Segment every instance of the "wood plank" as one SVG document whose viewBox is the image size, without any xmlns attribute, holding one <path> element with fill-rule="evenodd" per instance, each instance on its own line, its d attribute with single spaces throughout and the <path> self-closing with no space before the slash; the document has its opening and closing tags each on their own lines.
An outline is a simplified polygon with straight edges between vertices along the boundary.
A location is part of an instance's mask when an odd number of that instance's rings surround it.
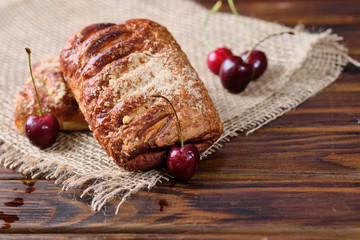
<svg viewBox="0 0 360 240">
<path fill-rule="evenodd" d="M 239 13 L 249 16 L 259 18 L 270 21 L 279 22 L 286 25 L 293 26 L 299 24 L 311 25 L 315 26 L 342 25 L 351 26 L 360 24 L 360 1 L 341 1 L 341 7 L 339 7 L 339 1 L 335 0 L 323 1 L 296 1 L 292 0 L 288 1 L 283 1 L 235 1 Z M 211 1 L 205 0 L 197 0 L 200 4 L 209 9 L 215 4 L 216 0 Z M 221 11 L 230 12 L 230 9 L 225 0 Z M 344 6 L 352 6 L 350 8 Z M 321 17 L 319 17 L 319 13 L 321 13 Z"/>
<path fill-rule="evenodd" d="M 26 236 L 28 240 L 43 239 L 53 240 L 64 239 L 93 239 L 97 240 L 98 239 L 104 240 L 105 239 L 124 239 L 141 240 L 148 239 L 146 240 L 159 239 L 173 240 L 178 239 L 225 239 L 229 240 L 236 239 L 241 239 L 245 237 L 250 240 L 254 239 L 258 240 L 260 239 L 264 239 L 264 237 L 260 235 L 250 237 L 246 235 L 240 234 L 183 234 L 165 234 L 167 233 L 159 234 L 145 234 L 117 233 L 112 234 L 61 234 L 61 236 L 58 234 L 27 234 Z M 13 240 L 20 239 L 24 239 L 24 235 L 20 234 L 2 234 L 2 239 L 7 240 L 5 239 Z"/>
<path fill-rule="evenodd" d="M 272 235 L 268 235 L 256 234 L 252 236 L 245 234 L 226 234 L 222 233 L 218 234 L 216 233 L 206 234 L 208 233 L 192 234 L 188 233 L 182 234 L 174 234 L 160 233 L 142 234 L 120 233 L 92 234 L 74 234 L 62 233 L 61 235 L 54 233 L 56 234 L 26 234 L 26 240 L 45 239 L 51 240 L 66 239 L 92 239 L 96 240 L 101 239 L 101 240 L 122 239 L 143 240 L 145 239 L 150 240 L 163 239 L 167 240 L 190 239 L 210 239 L 208 240 L 216 239 L 237 240 L 241 239 L 252 240 L 277 240 L 281 239 L 296 240 L 304 240 L 304 236 L 308 239 L 316 240 L 337 240 L 339 235 L 329 236 L 316 236 L 304 233 L 306 234 L 299 236 L 292 236 L 287 234 L 283 234 L 274 236 Z M 2 239 L 7 240 L 7 239 L 11 240 L 24 239 L 24 235 L 20 234 L 2 234 Z M 358 239 L 358 238 L 355 232 L 351 237 L 351 235 L 341 236 L 341 240 L 354 239 Z"/>
<path fill-rule="evenodd" d="M 13 170 L 8 169 L 0 165 L 0 181 L 3 180 L 21 180 L 26 179 L 26 176 L 23 175 Z"/>
<path fill-rule="evenodd" d="M 108 205 L 104 212 L 94 213 L 89 211 L 86 198 L 79 201 L 73 201 L 74 195 L 67 193 L 58 194 L 58 188 L 47 181 L 37 181 L 33 186 L 37 189 L 30 194 L 23 191 L 27 187 L 17 181 L 1 181 L 2 187 L 0 196 L 1 202 L 13 201 L 14 197 L 23 199 L 23 204 L 16 207 L 1 205 L 0 210 L 4 215 L 15 216 L 19 219 L 9 223 L 8 229 L 0 229 L 0 232 L 11 232 L 24 233 L 33 232 L 54 233 L 58 232 L 79 233 L 119 232 L 128 233 L 178 233 L 182 232 L 203 233 L 220 233 L 277 235 L 285 231 L 290 235 L 303 234 L 340 234 L 347 237 L 360 232 L 358 224 L 360 216 L 354 213 L 360 210 L 360 197 L 359 182 L 345 183 L 321 183 L 313 182 L 293 184 L 288 182 L 229 182 L 213 183 L 206 181 L 200 184 L 196 182 L 185 184 L 161 184 L 151 192 L 141 192 L 121 207 L 119 215 L 113 215 L 115 205 Z M 169 203 L 161 209 L 159 202 L 164 199 Z"/>
<path fill-rule="evenodd" d="M 338 1 L 297 1 L 292 0 L 284 1 L 278 1 L 234 1 L 240 14 L 280 23 L 292 27 L 299 24 L 304 24 L 306 29 L 311 32 L 320 32 L 329 28 L 333 29 L 333 32 L 343 37 L 344 37 L 344 45 L 350 49 L 349 53 L 352 55 L 360 55 L 360 49 L 358 45 L 358 41 L 360 33 L 359 29 L 360 23 L 360 2 L 351 0 L 343 1 L 341 3 L 342 7 L 338 7 Z M 197 0 L 200 4 L 209 9 L 215 4 L 216 0 L 211 1 L 207 0 Z M 229 7 L 225 0 L 221 11 L 231 12 Z M 352 6 L 350 8 L 345 6 Z"/>
<path fill-rule="evenodd" d="M 323 128 L 321 123 L 317 124 L 312 121 L 305 122 L 301 117 L 298 123 L 291 125 L 287 122 L 295 118 L 291 118 L 296 114 L 288 114 L 288 116 L 279 118 L 262 129 L 248 136 L 240 136 L 225 144 L 223 148 L 213 155 L 201 162 L 200 169 L 194 177 L 194 181 L 208 181 L 211 175 L 211 179 L 228 180 L 242 180 L 246 179 L 271 180 L 289 179 L 306 180 L 311 176 L 315 179 L 322 180 L 328 180 L 330 175 L 333 181 L 347 179 L 352 180 L 357 179 L 359 172 L 354 169 L 359 170 L 357 162 L 360 152 L 360 138 L 353 137 L 359 134 L 359 125 L 356 125 L 357 132 L 350 127 L 346 128 L 323 124 Z M 348 160 L 345 162 L 339 162 L 337 165 L 333 162 L 343 157 Z"/>
<path fill-rule="evenodd" d="M 220 150 L 218 154 L 219 159 L 211 157 L 204 162 L 205 167 L 210 167 L 214 169 L 221 167 L 220 175 L 222 173 L 229 179 L 228 173 L 236 172 L 240 175 L 246 174 L 246 171 L 260 170 L 264 172 L 252 172 L 254 178 L 282 178 L 286 180 L 291 179 L 305 179 L 310 176 L 319 179 L 326 179 L 331 175 L 332 180 L 348 177 L 353 179 L 357 179 L 360 173 L 358 171 L 341 164 L 329 163 L 325 160 L 334 155 L 341 159 L 342 154 L 348 156 L 352 155 L 352 161 L 357 162 L 360 151 L 360 140 L 351 133 L 335 134 L 327 132 L 296 132 L 266 131 L 266 129 L 258 133 L 250 134 L 252 135 L 237 138 L 225 145 L 224 150 Z M 217 176 L 215 173 L 214 177 L 211 173 L 212 178 Z"/>
</svg>

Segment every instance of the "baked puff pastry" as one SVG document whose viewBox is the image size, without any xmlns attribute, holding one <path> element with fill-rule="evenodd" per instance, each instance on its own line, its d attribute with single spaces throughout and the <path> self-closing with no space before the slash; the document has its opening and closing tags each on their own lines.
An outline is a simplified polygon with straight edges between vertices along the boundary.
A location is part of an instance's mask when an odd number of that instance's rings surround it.
<svg viewBox="0 0 360 240">
<path fill-rule="evenodd" d="M 78 105 L 72 93 L 64 79 L 60 68 L 59 57 L 47 57 L 34 64 L 33 69 L 33 73 L 42 109 L 43 115 L 47 115 L 51 114 L 56 117 L 62 130 L 84 130 L 88 129 L 88 125 L 79 109 Z M 39 115 L 38 105 L 35 92 L 31 78 L 29 78 L 25 84 L 24 89 L 16 95 L 15 104 L 15 125 L 20 131 L 24 132 L 27 119 L 30 115 Z"/>
<path fill-rule="evenodd" d="M 132 19 L 118 25 L 109 23 L 95 24 L 86 27 L 70 37 L 65 44 L 61 53 L 60 61 L 64 76 L 74 94 L 79 106 L 96 138 L 102 147 L 114 160 L 118 165 L 128 170 L 147 170 L 160 164 L 163 160 L 167 150 L 179 140 L 175 116 L 171 107 L 164 99 L 152 97 L 157 94 L 167 97 L 174 105 L 180 121 L 184 141 L 195 145 L 201 153 L 213 144 L 220 136 L 222 132 L 222 124 L 205 87 L 178 44 L 166 28 L 152 21 L 144 19 Z"/>
</svg>

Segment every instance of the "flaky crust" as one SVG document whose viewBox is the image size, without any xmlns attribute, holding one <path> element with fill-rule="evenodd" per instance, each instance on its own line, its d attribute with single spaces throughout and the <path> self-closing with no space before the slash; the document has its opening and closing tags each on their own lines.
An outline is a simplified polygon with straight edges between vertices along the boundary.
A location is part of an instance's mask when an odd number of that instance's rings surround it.
<svg viewBox="0 0 360 240">
<path fill-rule="evenodd" d="M 56 117 L 62 130 L 84 130 L 88 129 L 88 125 L 79 109 L 78 105 L 72 93 L 64 79 L 60 68 L 59 57 L 47 57 L 36 63 L 33 67 L 33 73 L 42 109 L 43 115 L 47 115 L 51 114 Z M 15 104 L 15 124 L 18 129 L 23 132 L 27 118 L 31 115 L 39 115 L 38 105 L 37 103 L 36 96 L 31 78 L 29 78 L 26 82 L 23 90 L 16 95 Z"/>
<path fill-rule="evenodd" d="M 65 44 L 61 53 L 60 62 L 65 77 L 76 98 L 83 113 L 95 137 L 108 155 L 112 157 L 118 165 L 128 170 L 144 170 L 152 168 L 161 163 L 167 150 L 179 140 L 175 116 L 170 106 L 164 99 L 151 96 L 160 95 L 167 97 L 173 104 L 179 117 L 185 142 L 194 144 L 201 153 L 214 143 L 222 133 L 222 125 L 211 100 L 205 87 L 178 44 L 166 28 L 152 21 L 144 19 L 131 19 L 122 24 L 117 25 L 109 23 L 95 24 L 86 27 L 69 38 Z"/>
</svg>

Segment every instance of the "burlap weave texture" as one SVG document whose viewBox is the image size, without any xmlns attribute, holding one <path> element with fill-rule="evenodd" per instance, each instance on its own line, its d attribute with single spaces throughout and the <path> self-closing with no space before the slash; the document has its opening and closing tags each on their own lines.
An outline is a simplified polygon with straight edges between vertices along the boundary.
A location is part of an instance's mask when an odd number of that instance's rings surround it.
<svg viewBox="0 0 360 240">
<path fill-rule="evenodd" d="M 0 95 L 1 101 L 0 124 L 0 140 L 2 140 L 0 163 L 9 168 L 15 168 L 24 173 L 43 174 L 54 179 L 66 189 L 74 187 L 79 188 L 89 180 L 94 180 L 92 185 L 82 190 L 93 197 L 92 210 L 99 210 L 107 201 L 115 196 L 121 199 L 120 203 L 139 190 L 153 187 L 158 181 L 164 178 L 164 173 L 159 170 L 137 173 L 126 172 L 115 165 L 111 159 L 105 154 L 90 132 L 61 132 L 57 141 L 50 149 L 40 150 L 30 144 L 26 137 L 17 131 L 13 123 L 14 105 L 14 95 L 22 89 L 25 81 L 29 76 L 25 46 L 33 50 L 33 62 L 49 55 L 55 55 L 59 53 L 67 37 L 87 25 L 98 22 L 109 22 L 120 23 L 129 18 L 148 18 L 166 26 L 179 43 L 206 86 L 224 125 L 225 132 L 220 140 L 210 149 L 204 153 L 203 157 L 220 147 L 222 142 L 240 131 L 251 132 L 290 110 L 328 85 L 338 77 L 347 61 L 346 50 L 339 43 L 342 38 L 328 31 L 311 34 L 299 28 L 293 29 L 277 24 L 247 17 L 241 17 L 254 43 L 272 33 L 294 30 L 296 35 L 283 35 L 260 44 L 259 49 L 267 53 L 269 65 L 264 75 L 256 81 L 251 82 L 242 94 L 231 94 L 224 90 L 218 78 L 207 69 L 206 58 L 209 51 L 200 39 L 201 25 L 208 11 L 194 1 L 166 0 L 135 0 L 131 1 L 101 0 L 34 0 L 30 1 L 14 0 L 0 3 Z M 251 48 L 251 44 L 243 33 L 235 16 L 229 13 L 216 13 L 210 20 L 207 30 L 207 35 L 211 43 L 216 47 L 226 46 L 232 49 L 236 55 Z"/>
</svg>

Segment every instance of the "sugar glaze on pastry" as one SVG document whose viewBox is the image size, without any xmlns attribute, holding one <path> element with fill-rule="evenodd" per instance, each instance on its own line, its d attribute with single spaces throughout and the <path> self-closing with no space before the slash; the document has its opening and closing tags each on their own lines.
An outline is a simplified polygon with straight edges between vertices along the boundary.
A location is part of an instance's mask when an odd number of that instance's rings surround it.
<svg viewBox="0 0 360 240">
<path fill-rule="evenodd" d="M 168 98 L 174 106 L 179 117 L 185 142 L 193 143 L 201 153 L 212 145 L 220 136 L 222 132 L 222 125 L 211 100 L 205 87 L 178 44 L 166 28 L 152 21 L 144 19 L 132 19 L 118 25 L 109 23 L 95 24 L 86 27 L 70 37 L 65 44 L 60 56 L 60 61 L 64 76 L 74 94 L 79 106 L 96 138 L 107 154 L 113 158 L 118 165 L 128 170 L 144 170 L 152 168 L 162 163 L 165 154 L 169 147 L 178 142 L 178 133 L 175 117 L 171 108 L 164 99 L 151 97 L 155 95 L 162 95 Z"/>
<path fill-rule="evenodd" d="M 51 114 L 56 117 L 62 130 L 84 130 L 88 129 L 88 125 L 79 109 L 78 105 L 72 93 L 64 79 L 60 69 L 59 56 L 55 57 L 47 57 L 34 64 L 33 69 L 33 74 L 44 116 Z M 38 105 L 35 92 L 31 78 L 29 78 L 26 82 L 23 90 L 16 95 L 15 104 L 15 124 L 18 129 L 23 132 L 27 118 L 31 115 L 38 115 L 39 113 Z"/>
</svg>

